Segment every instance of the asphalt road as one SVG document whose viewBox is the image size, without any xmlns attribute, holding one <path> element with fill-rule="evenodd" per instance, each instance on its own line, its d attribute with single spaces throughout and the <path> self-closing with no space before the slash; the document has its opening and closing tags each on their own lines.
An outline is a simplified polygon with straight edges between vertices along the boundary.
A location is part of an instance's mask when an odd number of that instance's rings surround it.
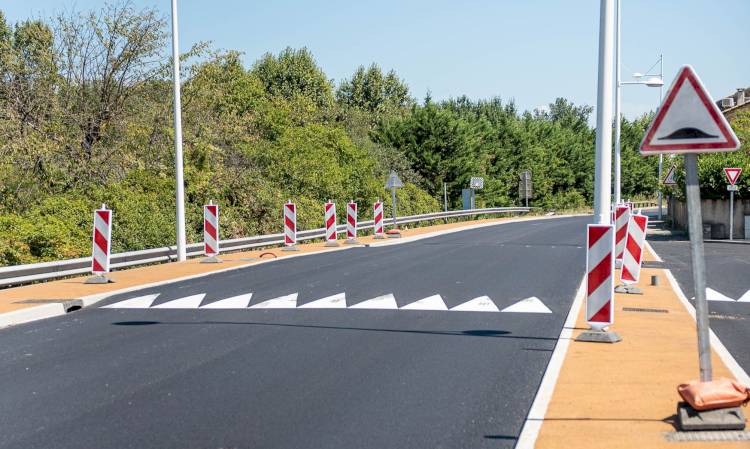
<svg viewBox="0 0 750 449">
<path fill-rule="evenodd" d="M 747 347 L 750 340 L 750 302 L 736 302 L 747 293 L 750 300 L 750 244 L 726 243 L 704 243 L 707 287 L 714 290 L 731 301 L 708 301 L 709 314 L 711 327 L 743 369 L 750 374 L 750 352 Z M 694 304 L 694 292 L 689 242 L 683 238 L 653 238 L 649 235 L 649 241 L 656 252 L 662 257 L 688 299 Z"/>
<path fill-rule="evenodd" d="M 493 448 L 514 446 L 585 269 L 585 225 L 591 218 L 581 217 L 511 223 L 456 233 L 393 246 L 363 248 L 288 259 L 110 298 L 101 305 L 110 305 L 138 296 L 158 293 L 153 305 L 204 292 L 203 305 L 236 295 L 253 294 L 250 306 L 297 292 L 299 305 L 344 292 L 348 306 L 382 295 L 392 294 L 399 307 L 438 293 L 448 308 L 485 295 L 502 309 L 532 295 L 540 299 L 553 313 L 496 313 L 440 310 L 276 309 L 143 309 L 94 308 L 0 331 L 0 448 L 156 448 L 160 449 L 217 448 Z"/>
</svg>

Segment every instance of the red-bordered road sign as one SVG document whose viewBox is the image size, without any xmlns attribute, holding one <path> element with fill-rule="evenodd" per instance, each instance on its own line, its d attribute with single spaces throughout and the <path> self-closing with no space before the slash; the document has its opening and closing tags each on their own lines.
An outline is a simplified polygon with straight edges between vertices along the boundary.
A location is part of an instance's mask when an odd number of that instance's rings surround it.
<svg viewBox="0 0 750 449">
<path fill-rule="evenodd" d="M 724 172 L 730 184 L 731 185 L 735 185 L 739 178 L 742 172 L 742 168 L 724 168 Z"/>
<path fill-rule="evenodd" d="M 675 173 L 676 165 L 672 165 L 667 174 L 664 178 L 663 183 L 666 186 L 673 186 L 677 184 L 675 177 Z"/>
<path fill-rule="evenodd" d="M 694 153 L 734 151 L 739 148 L 739 140 L 714 102 L 691 66 L 687 65 L 681 68 L 641 143 L 640 150 L 642 155 L 665 153 Z"/>
</svg>

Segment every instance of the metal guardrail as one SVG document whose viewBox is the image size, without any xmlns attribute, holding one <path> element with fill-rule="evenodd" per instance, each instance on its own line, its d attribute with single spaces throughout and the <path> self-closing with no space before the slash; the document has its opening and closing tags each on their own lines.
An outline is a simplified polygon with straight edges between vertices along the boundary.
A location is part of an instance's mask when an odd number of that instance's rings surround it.
<svg viewBox="0 0 750 449">
<path fill-rule="evenodd" d="M 22 265 L 0 267 L 0 287 L 19 285 L 40 281 L 91 273 L 91 257 L 82 258 Z M 111 254 L 110 265 L 113 270 L 139 265 L 176 261 L 176 246 L 165 247 Z M 452 211 L 397 217 L 398 225 L 418 222 L 476 215 L 526 213 L 531 209 L 523 207 L 503 207 L 497 208 Z M 224 240 L 220 241 L 221 253 L 284 244 L 284 233 L 279 233 Z M 325 227 L 297 232 L 297 241 L 304 241 L 325 237 Z M 195 257 L 203 254 L 203 243 L 195 243 L 186 246 L 187 257 Z M 374 228 L 373 220 L 358 222 L 358 230 L 365 230 Z M 339 224 L 337 228 L 337 234 L 346 233 L 346 224 Z M 384 219 L 384 225 L 389 226 L 392 219 Z"/>
</svg>

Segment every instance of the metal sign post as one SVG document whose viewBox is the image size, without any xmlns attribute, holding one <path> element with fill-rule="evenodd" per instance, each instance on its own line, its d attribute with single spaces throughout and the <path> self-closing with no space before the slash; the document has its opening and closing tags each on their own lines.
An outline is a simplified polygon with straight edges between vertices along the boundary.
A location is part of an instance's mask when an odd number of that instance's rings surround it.
<svg viewBox="0 0 750 449">
<path fill-rule="evenodd" d="M 393 232 L 387 233 L 388 237 L 400 237 L 400 233 L 397 226 L 397 207 L 396 188 L 402 188 L 403 184 L 396 172 L 392 170 L 389 175 L 388 179 L 385 185 L 385 188 L 389 188 L 391 190 L 392 202 L 392 218 Z"/>
<path fill-rule="evenodd" d="M 691 66 L 683 66 L 670 88 L 664 101 L 646 132 L 640 147 L 641 155 L 672 153 L 685 153 L 687 211 L 694 286 L 700 374 L 700 382 L 712 381 L 711 353 L 710 349 L 708 309 L 706 294 L 705 266 L 701 207 L 698 172 L 697 153 L 733 151 L 739 149 L 739 141 L 726 120 L 708 93 Z M 714 430 L 733 429 L 739 422 L 741 410 L 717 409 L 710 413 L 693 410 L 689 405 L 680 404 L 678 411 L 678 423 L 681 430 Z M 740 421 L 744 428 L 744 415 Z"/>
<path fill-rule="evenodd" d="M 521 172 L 519 180 L 519 198 L 525 201 L 525 207 L 528 207 L 528 201 L 532 196 L 532 176 L 530 170 L 525 170 Z"/>
<path fill-rule="evenodd" d="M 734 215 L 734 192 L 738 190 L 738 186 L 736 184 L 742 172 L 742 168 L 728 168 L 724 168 L 724 172 L 729 182 L 727 188 L 730 193 L 730 209 L 729 232 L 729 240 L 732 241 L 733 239 Z"/>
</svg>

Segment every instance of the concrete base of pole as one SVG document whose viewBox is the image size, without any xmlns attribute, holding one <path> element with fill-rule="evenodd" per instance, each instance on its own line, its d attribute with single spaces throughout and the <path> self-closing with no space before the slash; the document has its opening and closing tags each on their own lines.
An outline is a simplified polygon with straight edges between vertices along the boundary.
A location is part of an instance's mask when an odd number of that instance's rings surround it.
<svg viewBox="0 0 750 449">
<path fill-rule="evenodd" d="M 677 425 L 680 430 L 685 431 L 731 430 L 744 430 L 745 426 L 745 417 L 742 411 L 741 407 L 735 407 L 712 410 L 700 411 L 695 410 L 687 402 L 679 402 L 677 410 Z"/>
<path fill-rule="evenodd" d="M 340 246 L 338 242 L 334 240 L 330 240 L 332 241 L 327 241 L 324 246 L 327 247 L 338 247 Z"/>
<path fill-rule="evenodd" d="M 575 341 L 582 342 L 610 343 L 615 343 L 621 341 L 623 338 L 613 331 L 599 330 L 592 329 L 581 333 L 579 336 L 575 338 Z"/>
<path fill-rule="evenodd" d="M 347 239 L 344 243 L 346 244 L 353 245 L 358 245 L 362 243 L 358 241 L 359 240 L 349 238 L 351 239 Z"/>
<path fill-rule="evenodd" d="M 282 251 L 300 251 L 300 249 L 295 245 L 284 246 L 282 249 Z"/>
<path fill-rule="evenodd" d="M 617 293 L 631 294 L 635 294 L 642 295 L 643 293 L 641 289 L 637 287 L 630 285 L 619 285 L 615 287 L 614 291 Z"/>
<path fill-rule="evenodd" d="M 216 256 L 211 256 L 201 260 L 200 263 L 222 263 L 223 261 Z"/>
<path fill-rule="evenodd" d="M 382 234 L 376 234 L 372 237 L 375 239 L 385 239 L 386 237 Z"/>
<path fill-rule="evenodd" d="M 116 282 L 114 281 L 102 274 L 98 274 L 88 278 L 84 283 L 87 284 L 104 284 L 112 283 Z"/>
</svg>

